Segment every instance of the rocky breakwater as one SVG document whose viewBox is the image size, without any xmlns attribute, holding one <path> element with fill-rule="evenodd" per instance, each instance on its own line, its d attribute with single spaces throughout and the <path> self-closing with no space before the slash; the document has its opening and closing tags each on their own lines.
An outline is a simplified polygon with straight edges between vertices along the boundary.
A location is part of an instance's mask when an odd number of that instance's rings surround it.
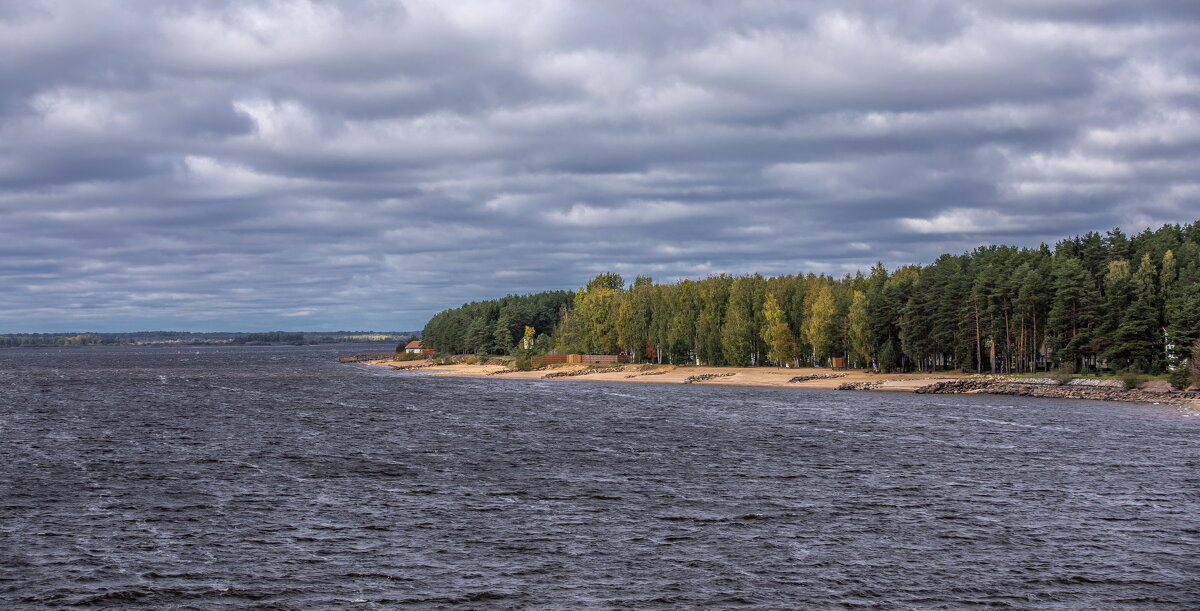
<svg viewBox="0 0 1200 611">
<path fill-rule="evenodd" d="M 632 378 L 642 376 L 650 376 L 663 375 L 669 372 L 661 369 L 660 371 L 649 371 L 638 373 L 630 374 L 625 376 L 625 378 Z"/>
<path fill-rule="evenodd" d="M 872 381 L 849 382 L 843 383 L 836 387 L 836 390 L 874 390 L 890 380 L 870 380 Z"/>
<path fill-rule="evenodd" d="M 727 373 L 717 373 L 701 374 L 687 377 L 680 383 L 685 384 L 689 384 L 717 378 L 730 377 L 737 374 L 733 372 Z"/>
<path fill-rule="evenodd" d="M 846 377 L 847 373 L 821 373 L 819 374 L 814 374 L 798 376 L 792 378 L 788 380 L 788 383 L 799 383 L 813 380 L 832 379 Z"/>
<path fill-rule="evenodd" d="M 536 368 L 524 370 L 515 368 L 502 369 L 485 374 L 488 376 L 496 376 L 514 373 L 520 373 L 528 371 L 540 371 L 545 370 L 548 368 L 544 366 Z"/>
<path fill-rule="evenodd" d="M 616 366 L 618 367 L 596 368 L 588 368 L 565 371 L 554 372 L 544 375 L 542 379 L 572 377 L 594 374 L 625 372 L 625 366 Z"/>
<path fill-rule="evenodd" d="M 402 365 L 392 362 L 382 361 L 384 362 L 372 363 L 373 364 L 378 364 L 389 367 L 394 370 L 402 371 L 420 369 L 433 367 L 433 365 L 429 363 L 420 363 L 416 364 Z"/>
<path fill-rule="evenodd" d="M 1194 405 L 1200 401 L 1200 391 L 1162 391 L 1143 389 L 1126 389 L 1121 381 L 1093 379 L 1076 379 L 1063 383 L 1057 380 L 1042 378 L 1010 378 L 990 376 L 989 377 L 958 379 L 938 382 L 913 391 L 922 394 L 957 394 L 976 393 L 1036 397 L 1080 399 Z"/>
</svg>

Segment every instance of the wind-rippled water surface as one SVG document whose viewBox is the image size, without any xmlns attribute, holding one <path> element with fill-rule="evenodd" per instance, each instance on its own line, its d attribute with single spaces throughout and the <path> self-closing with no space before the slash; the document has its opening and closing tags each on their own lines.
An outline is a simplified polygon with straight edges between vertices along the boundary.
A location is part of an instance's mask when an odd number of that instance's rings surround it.
<svg viewBox="0 0 1200 611">
<path fill-rule="evenodd" d="M 400 606 L 491 608 L 830 607 L 1195 608 L 1200 605 L 1199 419 L 1165 406 L 999 397 L 928 395 L 431 377 L 334 363 L 341 348 L 281 348 L 9 351 L 0 354 L 0 608 L 382 608 Z"/>
</svg>

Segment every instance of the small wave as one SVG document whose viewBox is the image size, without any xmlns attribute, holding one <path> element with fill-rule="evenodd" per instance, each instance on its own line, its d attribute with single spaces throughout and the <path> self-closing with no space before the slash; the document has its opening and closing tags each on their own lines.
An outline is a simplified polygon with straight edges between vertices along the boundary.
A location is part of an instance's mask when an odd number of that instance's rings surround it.
<svg viewBox="0 0 1200 611">
<path fill-rule="evenodd" d="M 118 603 L 126 603 L 136 601 L 147 597 L 151 595 L 154 591 L 140 588 L 128 589 L 114 590 L 92 595 L 71 603 L 70 606 L 79 606 L 102 605 Z"/>
</svg>

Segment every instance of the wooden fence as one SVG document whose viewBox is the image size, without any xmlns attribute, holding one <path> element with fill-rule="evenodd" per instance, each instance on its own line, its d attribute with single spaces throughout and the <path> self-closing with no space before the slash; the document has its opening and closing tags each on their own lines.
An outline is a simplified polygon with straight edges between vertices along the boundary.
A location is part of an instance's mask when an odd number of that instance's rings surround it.
<svg viewBox="0 0 1200 611">
<path fill-rule="evenodd" d="M 579 361 L 573 361 L 571 362 L 590 363 L 617 363 L 620 358 L 616 355 L 568 355 L 570 356 L 579 357 Z"/>
</svg>

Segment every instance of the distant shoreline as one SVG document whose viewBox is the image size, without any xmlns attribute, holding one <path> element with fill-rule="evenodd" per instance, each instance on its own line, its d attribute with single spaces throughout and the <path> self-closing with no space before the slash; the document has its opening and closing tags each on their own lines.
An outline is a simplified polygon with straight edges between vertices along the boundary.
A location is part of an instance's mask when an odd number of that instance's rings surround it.
<svg viewBox="0 0 1200 611">
<path fill-rule="evenodd" d="M 5 333 L 0 333 L 0 348 L 114 347 L 265 346 L 342 345 L 374 344 L 381 345 L 401 345 L 416 336 L 419 332 L 333 331 L 317 331 L 201 332 L 161 330 L 157 331 L 109 332 Z"/>
<path fill-rule="evenodd" d="M 670 384 L 696 384 L 726 386 L 901 392 L 928 394 L 983 394 L 1168 404 L 1200 409 L 1200 391 L 1174 392 L 1165 382 L 1151 381 L 1139 389 L 1127 389 L 1112 380 L 1094 381 L 1083 377 L 1070 384 L 1059 384 L 1050 379 L 981 375 L 950 372 L 893 374 L 881 374 L 852 370 L 833 370 L 825 368 L 716 367 L 712 366 L 632 365 L 604 366 L 568 365 L 545 370 L 517 371 L 501 365 L 446 364 L 436 365 L 429 361 L 374 360 L 362 364 L 429 375 L 477 378 L 499 377 L 517 379 L 576 380 L 629 383 Z"/>
<path fill-rule="evenodd" d="M 180 349 L 221 348 L 299 347 L 305 347 L 326 346 L 330 347 L 347 346 L 368 346 L 393 347 L 395 342 L 387 341 L 381 342 L 350 341 L 346 342 L 320 342 L 296 344 L 292 343 L 220 343 L 216 342 L 198 343 L 174 342 L 148 343 L 94 344 L 74 345 L 56 345 L 48 344 L 44 345 L 0 346 L 0 350 L 16 351 L 42 349 L 63 349 L 76 350 L 99 349 L 173 348 Z"/>
</svg>

